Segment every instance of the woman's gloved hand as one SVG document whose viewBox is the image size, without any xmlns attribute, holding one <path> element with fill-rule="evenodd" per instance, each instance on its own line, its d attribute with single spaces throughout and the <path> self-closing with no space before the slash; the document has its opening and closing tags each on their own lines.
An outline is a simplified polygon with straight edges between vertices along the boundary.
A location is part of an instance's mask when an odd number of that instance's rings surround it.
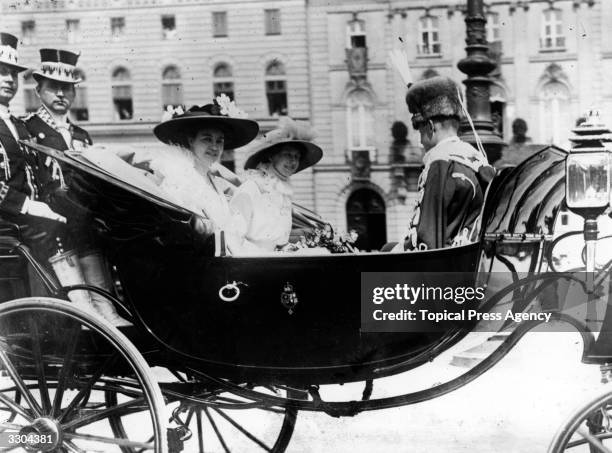
<svg viewBox="0 0 612 453">
<path fill-rule="evenodd" d="M 196 232 L 204 236 L 209 236 L 213 234 L 215 230 L 213 223 L 209 220 L 199 216 L 193 216 L 191 222 L 192 225 Z"/>
</svg>

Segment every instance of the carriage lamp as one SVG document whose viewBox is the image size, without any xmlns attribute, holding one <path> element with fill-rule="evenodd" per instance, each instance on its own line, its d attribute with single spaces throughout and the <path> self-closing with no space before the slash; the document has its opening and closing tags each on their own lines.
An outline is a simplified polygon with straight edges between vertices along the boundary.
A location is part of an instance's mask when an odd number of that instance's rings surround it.
<svg viewBox="0 0 612 453">
<path fill-rule="evenodd" d="M 585 121 L 572 130 L 575 136 L 571 139 L 573 146 L 566 160 L 566 204 L 570 210 L 584 218 L 584 234 L 586 249 L 587 287 L 592 290 L 592 279 L 595 268 L 595 246 L 598 235 L 597 218 L 606 211 L 610 204 L 611 175 L 612 167 L 611 163 L 610 132 L 602 123 L 598 110 L 591 110 Z"/>
</svg>

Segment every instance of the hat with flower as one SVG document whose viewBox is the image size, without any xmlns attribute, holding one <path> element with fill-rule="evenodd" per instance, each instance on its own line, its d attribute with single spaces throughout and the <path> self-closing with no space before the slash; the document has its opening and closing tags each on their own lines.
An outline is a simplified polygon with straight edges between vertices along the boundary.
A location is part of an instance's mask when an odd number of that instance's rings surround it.
<svg viewBox="0 0 612 453">
<path fill-rule="evenodd" d="M 28 67 L 18 64 L 18 54 L 17 50 L 18 38 L 13 35 L 8 33 L 0 32 L 0 63 L 10 67 L 15 68 L 19 72 L 26 70 Z"/>
<path fill-rule="evenodd" d="M 203 128 L 217 128 L 224 132 L 224 149 L 233 149 L 243 146 L 250 142 L 257 136 L 259 129 L 257 122 L 247 119 L 247 114 L 236 107 L 235 103 L 227 95 L 223 94 L 214 99 L 212 104 L 201 106 L 193 106 L 186 111 L 181 107 L 174 108 L 169 106 L 162 117 L 162 122 L 155 127 L 153 131 L 157 138 L 164 143 L 188 147 L 187 140 Z"/>
<path fill-rule="evenodd" d="M 247 159 L 244 168 L 249 169 L 256 168 L 259 163 L 266 162 L 276 153 L 282 150 L 285 145 L 292 145 L 299 149 L 301 153 L 300 162 L 297 168 L 296 173 L 315 164 L 322 158 L 323 153 L 321 148 L 312 142 L 315 136 L 314 130 L 305 122 L 297 121 L 285 116 L 280 118 L 277 127 L 264 135 L 262 139 L 254 143 L 250 155 Z"/>
</svg>

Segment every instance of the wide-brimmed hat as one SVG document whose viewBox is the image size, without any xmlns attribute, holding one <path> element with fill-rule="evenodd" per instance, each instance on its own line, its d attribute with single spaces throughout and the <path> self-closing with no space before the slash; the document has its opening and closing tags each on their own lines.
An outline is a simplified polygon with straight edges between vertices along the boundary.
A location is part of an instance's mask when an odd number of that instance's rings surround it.
<svg viewBox="0 0 612 453">
<path fill-rule="evenodd" d="M 187 137 L 193 134 L 194 130 L 208 127 L 221 129 L 224 133 L 224 149 L 233 149 L 243 146 L 250 142 L 257 136 L 259 129 L 257 122 L 246 118 L 244 112 L 238 110 L 233 101 L 226 97 L 221 96 L 216 98 L 214 102 L 200 107 L 195 105 L 185 112 L 181 108 L 169 110 L 164 114 L 168 117 L 162 119 L 161 123 L 156 126 L 153 131 L 157 138 L 164 143 L 185 146 Z"/>
<path fill-rule="evenodd" d="M 8 33 L 0 32 L 0 63 L 10 67 L 15 68 L 19 73 L 29 68 L 18 64 L 18 54 L 17 50 L 18 38 L 13 35 Z"/>
<path fill-rule="evenodd" d="M 45 78 L 62 82 L 75 84 L 82 81 L 78 76 L 76 69 L 76 65 L 79 57 L 79 54 L 65 50 L 46 48 L 40 49 L 41 67 L 33 72 L 33 77 L 39 82 L 41 78 Z"/>
<path fill-rule="evenodd" d="M 427 120 L 434 117 L 455 117 L 460 120 L 463 116 L 460 98 L 459 100 L 460 93 L 456 84 L 453 80 L 447 77 L 437 76 L 416 82 L 410 86 L 406 96 L 406 102 L 410 111 L 414 116 L 413 120 Z"/>
<path fill-rule="evenodd" d="M 282 150 L 285 145 L 293 145 L 298 148 L 301 152 L 300 162 L 296 170 L 296 173 L 317 163 L 321 159 L 323 154 L 322 149 L 311 141 L 315 138 L 315 133 L 307 123 L 295 121 L 288 117 L 282 117 L 279 121 L 277 128 L 265 134 L 263 138 L 253 145 L 250 155 L 245 162 L 244 169 L 251 169 L 256 168 L 260 163 L 268 161 L 272 155 Z"/>
</svg>

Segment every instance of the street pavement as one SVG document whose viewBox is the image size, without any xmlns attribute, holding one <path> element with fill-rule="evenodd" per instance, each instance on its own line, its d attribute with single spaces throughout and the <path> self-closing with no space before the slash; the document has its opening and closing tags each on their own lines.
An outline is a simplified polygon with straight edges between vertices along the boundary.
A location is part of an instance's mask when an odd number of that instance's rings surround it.
<svg viewBox="0 0 612 453">
<path fill-rule="evenodd" d="M 340 453 L 387 452 L 434 453 L 460 452 L 505 453 L 545 452 L 554 434 L 571 412 L 597 393 L 612 389 L 612 385 L 601 384 L 599 366 L 581 364 L 582 342 L 578 333 L 530 332 L 519 343 L 499 364 L 474 381 L 454 392 L 430 401 L 410 406 L 363 413 L 351 418 L 336 419 L 320 413 L 299 413 L 295 431 L 288 452 L 335 452 Z M 449 364 L 454 354 L 466 349 L 464 343 L 439 357 L 434 362 L 399 376 L 375 382 L 374 397 L 430 387 L 466 370 Z M 467 338 L 467 343 L 479 344 L 488 336 L 480 333 Z"/>
</svg>

